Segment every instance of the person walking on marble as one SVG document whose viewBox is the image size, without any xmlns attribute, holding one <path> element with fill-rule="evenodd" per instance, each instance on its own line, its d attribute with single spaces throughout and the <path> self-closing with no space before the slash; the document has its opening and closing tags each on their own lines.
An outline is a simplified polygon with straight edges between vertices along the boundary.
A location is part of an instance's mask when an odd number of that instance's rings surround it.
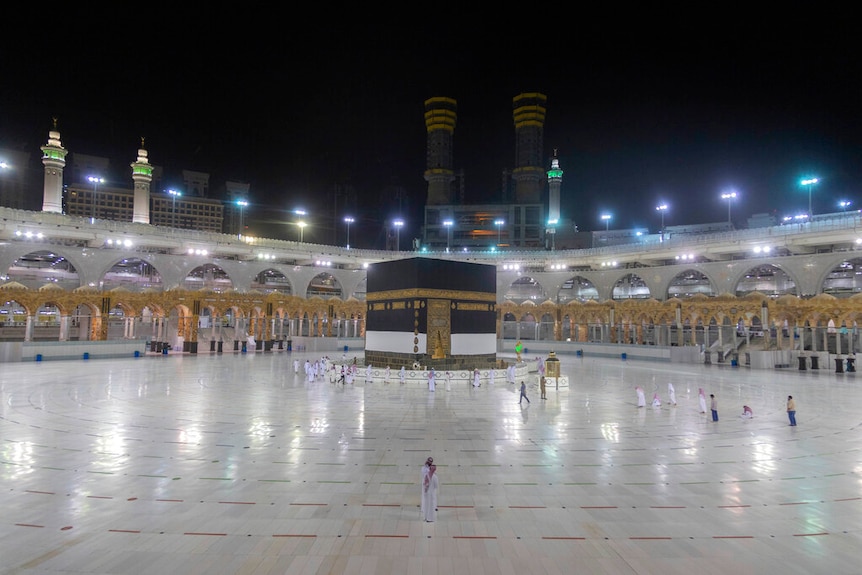
<svg viewBox="0 0 862 575">
<path fill-rule="evenodd" d="M 673 384 L 670 382 L 668 382 L 668 387 L 669 403 L 672 407 L 677 405 L 675 394 L 675 390 Z"/>
<path fill-rule="evenodd" d="M 435 522 L 437 517 L 438 493 L 439 481 L 436 473 L 437 467 L 432 461 L 423 480 L 422 506 L 423 510 L 423 519 L 427 522 Z"/>
<path fill-rule="evenodd" d="M 713 422 L 717 422 L 719 420 L 718 413 L 718 407 L 717 400 L 714 394 L 710 394 L 710 408 Z"/>
<path fill-rule="evenodd" d="M 520 388 L 519 405 L 520 405 L 522 400 L 524 399 L 528 400 L 527 401 L 529 405 L 530 401 L 526 393 L 526 384 L 522 380 Z"/>
<path fill-rule="evenodd" d="M 646 403 L 645 402 L 645 396 L 643 388 L 640 386 L 636 386 L 637 402 L 637 408 L 645 407 Z"/>
<path fill-rule="evenodd" d="M 790 423 L 790 426 L 796 426 L 796 408 L 795 401 L 792 396 L 793 395 L 788 395 L 787 401 L 786 408 Z"/>
<path fill-rule="evenodd" d="M 700 413 L 707 413 L 707 407 L 705 393 L 703 388 L 699 388 L 699 392 L 698 393 L 699 397 L 699 401 Z"/>
</svg>

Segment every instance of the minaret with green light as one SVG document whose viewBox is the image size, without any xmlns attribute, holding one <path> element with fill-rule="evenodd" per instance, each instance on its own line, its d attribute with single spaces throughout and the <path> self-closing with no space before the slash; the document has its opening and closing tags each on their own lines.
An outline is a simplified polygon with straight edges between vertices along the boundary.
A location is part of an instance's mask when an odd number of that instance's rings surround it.
<svg viewBox="0 0 862 575">
<path fill-rule="evenodd" d="M 515 181 L 515 204 L 540 204 L 544 185 L 543 128 L 545 120 L 547 97 L 539 92 L 521 93 L 513 98 L 513 116 L 516 135 L 515 165 L 512 176 Z"/>
<path fill-rule="evenodd" d="M 455 99 L 444 97 L 434 97 L 425 101 L 425 122 L 427 135 L 426 148 L 426 169 L 424 173 L 424 178 L 428 184 L 426 205 L 450 205 L 452 201 L 452 183 L 455 179 L 453 164 L 453 137 L 457 119 L 457 103 Z"/>
<path fill-rule="evenodd" d="M 130 164 L 134 186 L 133 223 L 150 224 L 150 187 L 153 177 L 153 167 L 148 160 L 148 153 L 144 146 L 144 138 L 141 138 L 141 147 L 138 151 L 137 161 Z"/>
<path fill-rule="evenodd" d="M 54 129 L 49 132 L 47 145 L 41 147 L 43 155 L 42 160 L 44 171 L 43 211 L 48 212 L 62 213 L 63 175 L 66 162 L 65 158 L 68 152 L 62 145 L 59 131 L 57 131 L 57 119 L 53 118 Z"/>
<path fill-rule="evenodd" d="M 551 161 L 551 169 L 547 171 L 549 191 L 548 221 L 560 221 L 560 208 L 561 186 L 563 171 L 560 167 L 559 160 L 557 156 L 557 151 L 555 148 L 553 157 Z"/>
</svg>

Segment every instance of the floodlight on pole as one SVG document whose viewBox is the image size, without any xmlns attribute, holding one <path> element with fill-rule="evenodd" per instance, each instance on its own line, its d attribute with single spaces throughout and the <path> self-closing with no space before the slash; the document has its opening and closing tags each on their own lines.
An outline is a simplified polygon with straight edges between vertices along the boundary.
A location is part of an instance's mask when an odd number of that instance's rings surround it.
<svg viewBox="0 0 862 575">
<path fill-rule="evenodd" d="M 660 212 L 661 218 L 661 230 L 660 230 L 663 234 L 664 228 L 664 214 L 665 212 L 668 208 L 667 204 L 660 204 L 660 205 L 656 207 L 656 210 Z"/>
<path fill-rule="evenodd" d="M 850 206 L 853 203 L 850 201 L 842 201 L 838 203 L 841 208 L 842 208 L 842 212 L 846 212 L 846 208 Z"/>
<path fill-rule="evenodd" d="M 104 178 L 94 176 L 90 176 L 87 178 L 89 182 L 93 183 L 94 187 L 91 215 L 91 223 L 94 223 L 96 214 L 97 192 L 98 184 L 105 182 Z"/>
<path fill-rule="evenodd" d="M 446 252 L 448 253 L 450 250 L 450 246 L 451 228 L 453 224 L 453 220 L 444 220 L 443 223 L 447 230 L 447 241 Z"/>
<path fill-rule="evenodd" d="M 248 202 L 244 200 L 237 200 L 235 205 L 239 206 L 239 226 L 238 237 L 241 237 L 243 235 L 244 225 L 243 217 L 244 213 L 244 208 L 248 206 Z"/>
<path fill-rule="evenodd" d="M 350 250 L 350 224 L 354 222 L 355 221 L 353 217 L 348 216 L 344 218 L 344 222 L 346 223 L 347 235 L 346 245 L 346 249 Z"/>
<path fill-rule="evenodd" d="M 815 177 L 801 180 L 801 185 L 808 187 L 809 210 L 808 208 L 809 217 L 813 217 L 812 202 L 812 190 L 813 186 L 819 182 L 819 179 Z"/>
<path fill-rule="evenodd" d="M 300 237 L 299 239 L 300 243 L 303 243 L 303 237 L 304 227 L 306 227 L 306 222 L 299 220 L 296 224 L 298 227 L 300 231 Z"/>
<path fill-rule="evenodd" d="M 181 195 L 181 192 L 171 189 L 167 190 L 168 194 L 172 196 L 172 210 L 171 227 L 175 229 L 175 210 L 176 198 Z"/>
<path fill-rule="evenodd" d="M 609 222 L 612 218 L 611 214 L 603 214 L 599 217 L 606 223 L 606 233 L 609 229 Z"/>
<path fill-rule="evenodd" d="M 403 220 L 398 219 L 392 222 L 395 227 L 396 229 L 396 251 L 400 251 L 400 231 L 404 224 Z"/>
<path fill-rule="evenodd" d="M 734 190 L 733 192 L 722 193 L 721 196 L 722 199 L 727 200 L 728 206 L 728 224 L 732 224 L 731 217 L 731 201 L 737 198 L 737 194 Z"/>
<path fill-rule="evenodd" d="M 501 219 L 498 219 L 494 221 L 494 223 L 498 229 L 498 239 L 497 244 L 498 248 L 501 242 L 501 227 L 505 224 L 505 220 Z"/>
</svg>

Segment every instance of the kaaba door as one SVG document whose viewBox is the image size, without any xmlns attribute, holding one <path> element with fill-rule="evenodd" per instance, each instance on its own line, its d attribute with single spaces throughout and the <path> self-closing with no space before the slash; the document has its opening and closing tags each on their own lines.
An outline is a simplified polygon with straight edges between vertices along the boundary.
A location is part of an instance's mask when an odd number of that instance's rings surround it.
<svg viewBox="0 0 862 575">
<path fill-rule="evenodd" d="M 435 359 L 445 358 L 451 355 L 451 300 L 445 299 L 429 299 L 427 302 L 428 307 L 427 312 L 427 321 L 426 354 Z"/>
</svg>

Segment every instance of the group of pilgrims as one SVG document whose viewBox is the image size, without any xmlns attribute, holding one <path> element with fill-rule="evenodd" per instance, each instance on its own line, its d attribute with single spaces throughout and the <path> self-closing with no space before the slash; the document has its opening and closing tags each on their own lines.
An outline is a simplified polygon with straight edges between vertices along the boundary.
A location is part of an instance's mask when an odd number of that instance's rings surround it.
<svg viewBox="0 0 862 575">
<path fill-rule="evenodd" d="M 306 380 L 310 382 L 327 379 L 333 384 L 352 385 L 359 378 L 364 378 L 365 383 L 371 383 L 375 377 L 373 365 L 369 364 L 359 366 L 356 357 L 349 363 L 343 355 L 341 363 L 337 363 L 328 356 L 324 356 L 314 361 L 306 359 L 304 363 L 304 371 Z M 453 378 L 455 374 L 449 370 L 439 372 L 433 367 L 428 371 L 427 382 L 429 391 L 434 392 L 438 382 L 442 382 L 445 386 L 446 391 L 450 391 Z M 406 368 L 402 365 L 394 374 L 390 366 L 386 366 L 382 372 L 383 383 L 395 382 L 396 377 L 400 384 L 404 384 L 407 376 Z M 516 369 L 514 363 L 509 363 L 505 369 L 505 382 L 511 384 L 516 384 Z M 472 373 L 471 383 L 474 388 L 481 387 L 481 374 L 479 369 L 475 368 Z M 493 386 L 497 376 L 497 369 L 491 367 L 488 372 L 488 383 Z M 544 363 L 541 358 L 537 358 L 539 377 L 544 376 Z M 293 362 L 294 373 L 299 374 L 301 365 L 300 360 L 295 358 Z"/>
</svg>

